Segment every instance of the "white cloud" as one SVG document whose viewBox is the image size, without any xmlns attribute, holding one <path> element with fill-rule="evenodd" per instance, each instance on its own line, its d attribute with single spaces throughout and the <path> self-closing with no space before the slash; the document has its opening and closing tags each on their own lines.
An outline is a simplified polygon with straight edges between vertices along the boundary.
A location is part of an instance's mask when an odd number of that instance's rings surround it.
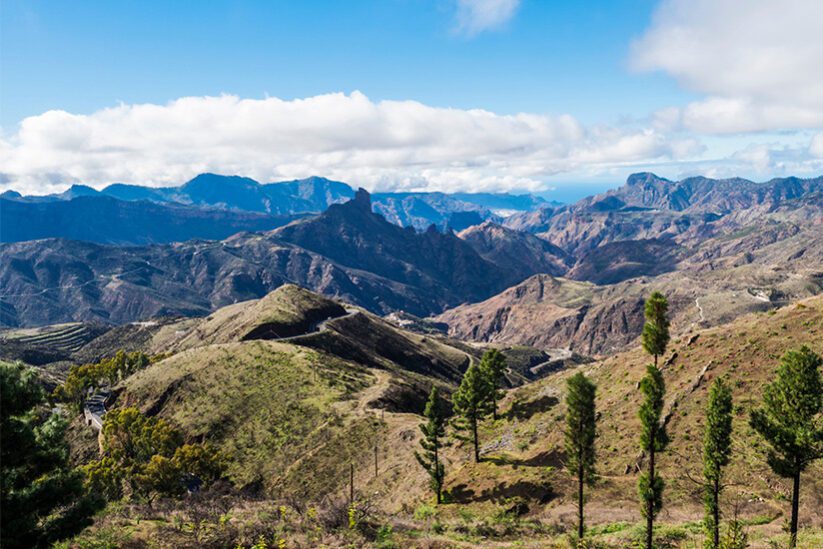
<svg viewBox="0 0 823 549">
<path fill-rule="evenodd" d="M 719 155 L 713 158 L 692 160 L 672 163 L 666 170 L 671 177 L 678 178 L 700 175 L 717 178 L 745 177 L 757 180 L 766 180 L 776 177 L 796 176 L 805 177 L 814 177 L 823 174 L 823 156 L 815 158 L 813 153 L 814 139 L 810 144 L 799 142 L 795 143 L 771 142 L 750 143 L 730 152 L 726 155 Z"/>
<path fill-rule="evenodd" d="M 521 0 L 457 0 L 457 30 L 470 36 L 475 35 L 483 31 L 498 28 L 513 17 L 519 6 Z"/>
<path fill-rule="evenodd" d="M 814 157 L 823 160 L 823 131 L 813 137 L 809 147 L 809 154 Z"/>
<path fill-rule="evenodd" d="M 277 98 L 245 99 L 232 96 L 182 98 L 167 104 L 120 105 L 83 116 L 55 110 L 24 119 L 16 134 L 0 140 L 0 170 L 5 176 L 3 187 L 30 193 L 52 192 L 77 181 L 99 187 L 115 181 L 157 186 L 180 183 L 204 171 L 246 175 L 264 182 L 318 174 L 374 189 L 482 190 L 541 189 L 547 176 L 582 168 L 595 171 L 630 162 L 685 159 L 701 151 L 695 138 L 672 139 L 652 129 L 586 128 L 572 117 L 528 114 L 500 115 L 488 111 L 436 108 L 413 101 L 373 101 L 356 91 L 349 95 L 338 93 L 286 101 Z"/>
<path fill-rule="evenodd" d="M 683 86 L 707 96 L 680 109 L 667 109 L 661 116 L 669 126 L 709 133 L 753 132 L 774 129 L 823 128 L 823 33 L 819 30 L 823 19 L 823 3 L 819 0 L 665 0 L 655 12 L 651 27 L 632 44 L 630 61 L 634 68 L 640 70 L 661 70 L 675 77 Z"/>
</svg>

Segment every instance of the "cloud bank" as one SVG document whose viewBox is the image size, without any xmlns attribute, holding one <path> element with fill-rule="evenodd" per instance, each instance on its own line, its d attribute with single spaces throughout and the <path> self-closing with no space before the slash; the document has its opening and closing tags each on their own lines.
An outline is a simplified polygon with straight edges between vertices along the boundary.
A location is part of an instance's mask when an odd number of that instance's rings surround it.
<svg viewBox="0 0 823 549">
<path fill-rule="evenodd" d="M 23 120 L 16 135 L 0 141 L 0 165 L 6 187 L 26 192 L 46 192 L 76 182 L 99 186 L 115 181 L 153 185 L 178 184 L 201 172 L 240 174 L 267 181 L 318 174 L 375 189 L 483 190 L 540 189 L 546 177 L 585 166 L 589 169 L 642 161 L 683 159 L 700 151 L 699 143 L 690 138 L 670 138 L 650 128 L 586 127 L 569 115 L 552 116 L 531 114 L 501 115 L 487 111 L 437 108 L 413 101 L 374 101 L 356 91 L 349 95 L 338 93 L 293 100 L 273 98 L 243 99 L 233 95 L 182 98 L 166 104 L 121 105 L 84 115 L 52 110 Z"/>
<path fill-rule="evenodd" d="M 706 95 L 704 99 L 660 113 L 657 121 L 672 128 L 681 127 L 692 131 L 715 134 L 753 132 L 769 130 L 823 127 L 823 33 L 820 28 L 823 17 L 823 3 L 819 0 L 666 0 L 656 9 L 651 27 L 632 44 L 630 61 L 634 69 L 648 71 L 663 71 L 673 76 L 684 87 Z"/>
<path fill-rule="evenodd" d="M 333 93 L 295 100 L 242 98 L 232 95 L 181 98 L 166 104 L 123 104 L 84 115 L 55 110 L 24 119 L 14 133 L 0 136 L 0 188 L 36 194 L 58 191 L 75 182 L 101 187 L 114 181 L 156 186 L 182 183 L 202 171 L 244 175 L 265 182 L 318 174 L 376 190 L 422 190 L 461 191 L 543 190 L 550 178 L 563 174 L 570 181 L 595 178 L 622 179 L 629 171 L 656 170 L 671 178 L 691 175 L 769 177 L 780 175 L 819 175 L 823 170 L 823 35 L 817 27 L 823 19 L 823 0 L 664 0 L 656 10 L 650 28 L 630 46 L 630 64 L 638 71 L 664 71 L 702 98 L 650 114 L 647 120 L 610 125 L 585 125 L 570 115 L 521 114 L 503 115 L 487 111 L 433 107 L 414 101 L 373 101 L 361 93 Z M 502 25 L 517 13 L 519 0 L 456 0 L 459 31 L 470 35 Z"/>
</svg>

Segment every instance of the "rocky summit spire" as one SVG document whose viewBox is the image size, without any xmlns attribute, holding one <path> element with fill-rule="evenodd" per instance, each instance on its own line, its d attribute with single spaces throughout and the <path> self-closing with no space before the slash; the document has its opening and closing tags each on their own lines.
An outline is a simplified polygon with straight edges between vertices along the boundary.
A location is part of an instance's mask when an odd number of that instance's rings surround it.
<svg viewBox="0 0 823 549">
<path fill-rule="evenodd" d="M 353 204 L 366 211 L 371 212 L 371 200 L 370 193 L 366 190 L 362 188 L 358 188 L 353 199 Z"/>
</svg>

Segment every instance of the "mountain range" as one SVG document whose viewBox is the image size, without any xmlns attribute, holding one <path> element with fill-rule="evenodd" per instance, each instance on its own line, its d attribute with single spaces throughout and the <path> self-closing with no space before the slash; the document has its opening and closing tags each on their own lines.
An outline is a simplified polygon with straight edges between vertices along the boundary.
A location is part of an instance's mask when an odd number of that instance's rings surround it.
<svg viewBox="0 0 823 549">
<path fill-rule="evenodd" d="M 507 217 L 502 225 L 489 219 L 458 232 L 431 227 L 423 231 L 393 223 L 380 214 L 370 195 L 361 189 L 348 202 L 331 204 L 324 212 L 297 219 L 277 218 L 280 226 L 271 231 L 239 233 L 221 240 L 200 240 L 139 246 L 112 246 L 62 238 L 0 244 L 1 267 L 0 323 L 7 326 L 30 326 L 77 320 L 122 323 L 166 315 L 204 315 L 218 307 L 262 296 L 285 283 L 294 283 L 382 314 L 401 311 L 419 317 L 435 316 L 434 320 L 460 339 L 567 348 L 592 356 L 627 347 L 640 332 L 643 297 L 656 288 L 669 294 L 675 328 L 685 330 L 694 325 L 719 324 L 746 312 L 769 308 L 818 293 L 823 289 L 823 179 L 778 179 L 759 184 L 741 180 L 686 179 L 677 183 L 648 174 L 635 174 L 621 188 L 565 206 L 549 206 Z M 262 215 L 233 209 L 207 211 L 249 216 Z M 168 203 L 140 202 L 158 207 L 190 208 Z M 14 202 L 38 207 L 42 202 L 18 200 Z M 54 198 L 48 204 L 61 204 L 66 200 Z"/>
<path fill-rule="evenodd" d="M 194 238 L 221 239 L 238 232 L 274 229 L 301 215 L 324 212 L 330 205 L 353 199 L 356 190 L 344 183 L 315 176 L 300 180 L 262 184 L 245 177 L 202 174 L 181 186 L 156 188 L 115 183 L 99 191 L 85 185 L 74 185 L 63 193 L 41 196 L 25 196 L 13 191 L 5 191 L 0 198 L 0 242 L 14 242 L 46 238 L 67 238 L 101 243 L 140 244 L 177 242 Z M 532 195 L 419 192 L 415 193 L 380 193 L 373 196 L 374 210 L 395 224 L 424 230 L 433 224 L 443 231 L 448 227 L 458 230 L 489 220 L 502 221 L 504 216 L 557 204 Z"/>
<path fill-rule="evenodd" d="M 50 239 L 2 244 L 0 323 L 7 325 L 45 324 L 71 320 L 96 320 L 119 323 L 161 315 L 202 315 L 217 307 L 261 296 L 287 282 L 292 282 L 384 314 L 398 309 L 425 316 L 464 302 L 481 300 L 518 282 L 532 272 L 522 264 L 507 262 L 496 263 L 480 255 L 470 244 L 449 231 L 444 233 L 432 228 L 422 233 L 395 225 L 372 211 L 369 193 L 361 190 L 348 203 L 331 205 L 324 213 L 299 220 L 271 232 L 238 234 L 221 241 L 194 240 L 182 243 L 145 246 L 114 246 L 62 239 Z M 522 262 L 534 262 L 532 258 L 523 256 Z"/>
</svg>

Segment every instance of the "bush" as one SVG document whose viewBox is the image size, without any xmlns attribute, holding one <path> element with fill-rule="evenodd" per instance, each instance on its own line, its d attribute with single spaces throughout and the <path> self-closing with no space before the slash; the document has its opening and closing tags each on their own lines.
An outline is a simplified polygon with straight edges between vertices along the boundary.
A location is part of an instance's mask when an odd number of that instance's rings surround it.
<svg viewBox="0 0 823 549">
<path fill-rule="evenodd" d="M 437 516 L 437 511 L 436 507 L 428 504 L 422 504 L 416 508 L 413 515 L 416 520 L 426 521 Z"/>
</svg>

